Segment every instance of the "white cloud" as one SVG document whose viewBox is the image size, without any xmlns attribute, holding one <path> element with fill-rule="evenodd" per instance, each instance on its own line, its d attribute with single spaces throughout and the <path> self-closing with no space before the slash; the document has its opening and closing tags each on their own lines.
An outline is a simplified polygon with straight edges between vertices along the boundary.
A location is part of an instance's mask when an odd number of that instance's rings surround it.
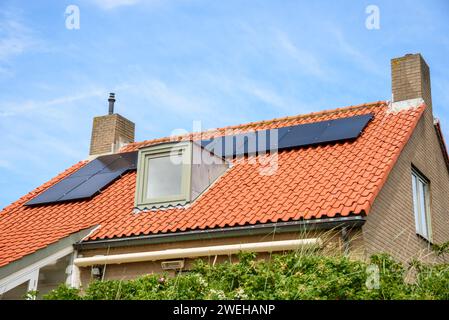
<svg viewBox="0 0 449 320">
<path fill-rule="evenodd" d="M 88 135 L 90 123 L 83 119 L 90 119 L 92 111 L 89 107 L 96 105 L 99 96 L 107 96 L 106 91 L 99 88 L 89 88 L 76 94 L 47 99 L 25 100 L 18 98 L 13 101 L 4 102 L 0 103 L 0 127 L 4 128 L 2 160 L 0 158 L 0 169 L 4 168 L 18 176 L 31 175 L 30 170 L 24 168 L 25 163 L 32 163 L 34 168 L 38 171 L 42 171 L 41 175 L 51 174 L 52 168 L 49 163 L 57 166 L 61 164 L 50 159 L 60 156 L 60 159 L 67 159 L 71 161 L 83 159 L 88 141 L 85 137 Z"/>
<path fill-rule="evenodd" d="M 135 5 L 141 2 L 141 0 L 93 0 L 96 5 L 105 10 L 108 10 L 123 6 L 130 6 Z"/>
<path fill-rule="evenodd" d="M 168 109 L 175 114 L 178 115 L 206 112 L 210 110 L 206 103 L 199 98 L 189 94 L 185 89 L 168 84 L 161 80 L 156 78 L 139 78 L 138 81 L 125 83 L 117 87 L 119 90 L 126 91 L 143 99 L 149 101 L 152 106 L 166 110 Z"/>
<path fill-rule="evenodd" d="M 361 51 L 351 44 L 346 40 L 342 31 L 335 27 L 329 29 L 334 36 L 337 42 L 337 49 L 346 56 L 350 58 L 353 62 L 357 63 L 360 67 L 374 74 L 380 75 L 384 75 L 383 71 L 369 56 Z"/>
<path fill-rule="evenodd" d="M 249 102 L 244 102 L 248 98 L 257 100 L 268 106 L 272 110 L 277 109 L 282 110 L 282 113 L 298 113 L 298 110 L 305 112 L 309 110 L 308 106 L 285 90 L 281 90 L 272 84 L 259 81 L 257 79 L 232 72 L 230 73 L 221 74 L 213 73 L 204 73 L 195 75 L 196 79 L 201 79 L 201 83 L 207 83 L 209 87 L 217 88 L 224 95 L 225 103 L 232 100 L 241 98 L 242 103 L 246 103 L 249 107 L 251 106 Z M 248 109 L 246 111 L 251 112 L 254 110 Z M 236 121 L 231 118 L 232 123 Z"/>
<path fill-rule="evenodd" d="M 290 58 L 294 59 L 304 72 L 308 74 L 322 79 L 326 77 L 326 73 L 317 57 L 313 53 L 303 49 L 294 43 L 286 33 L 278 31 L 276 37 L 277 42 L 279 46 Z"/>
<path fill-rule="evenodd" d="M 9 11 L 0 11 L 0 63 L 8 62 L 13 57 L 19 55 L 31 48 L 37 45 L 38 42 L 35 37 L 31 29 L 30 29 L 23 24 L 17 14 Z M 4 73 L 6 69 L 0 65 L 0 72 Z"/>
<path fill-rule="evenodd" d="M 277 107 L 285 108 L 286 104 L 283 98 L 281 97 L 275 92 L 269 89 L 253 84 L 249 84 L 242 87 L 243 90 L 248 93 L 259 99 L 259 100 L 263 102 L 271 105 Z"/>
<path fill-rule="evenodd" d="M 31 112 L 34 110 L 39 110 L 39 113 L 45 113 L 50 115 L 55 111 L 51 109 L 57 106 L 63 106 L 66 104 L 93 97 L 98 96 L 106 96 L 106 90 L 99 88 L 88 90 L 79 94 L 63 96 L 47 100 L 40 101 L 36 100 L 21 101 L 17 101 L 8 103 L 4 103 L 0 104 L 0 117 L 6 117 L 17 116 L 22 114 Z"/>
<path fill-rule="evenodd" d="M 8 169 L 11 168 L 11 164 L 7 161 L 4 159 L 0 159 L 0 168 Z"/>
</svg>

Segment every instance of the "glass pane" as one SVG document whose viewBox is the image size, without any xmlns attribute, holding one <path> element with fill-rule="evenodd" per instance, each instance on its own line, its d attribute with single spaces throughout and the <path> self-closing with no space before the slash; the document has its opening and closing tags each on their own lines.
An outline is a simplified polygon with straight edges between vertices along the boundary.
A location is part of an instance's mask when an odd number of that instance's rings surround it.
<svg viewBox="0 0 449 320">
<path fill-rule="evenodd" d="M 419 201 L 420 209 L 421 232 L 421 235 L 425 237 L 426 239 L 428 236 L 427 228 L 426 215 L 426 211 L 425 190 L 425 185 L 422 180 L 418 180 Z"/>
<path fill-rule="evenodd" d="M 69 267 L 71 259 L 71 253 L 43 267 L 39 271 L 39 275 L 37 288 L 38 290 L 38 294 L 37 298 L 40 299 L 46 294 L 55 289 L 60 285 L 66 283 L 70 273 Z"/>
<path fill-rule="evenodd" d="M 416 232 L 419 233 L 420 233 L 420 228 L 419 209 L 418 197 L 417 184 L 417 178 L 413 173 L 412 175 L 412 180 L 413 200 L 414 210 L 415 222 Z"/>
<path fill-rule="evenodd" d="M 0 300 L 24 300 L 28 290 L 29 281 L 27 281 L 8 291 L 1 295 L 0 296 Z"/>
<path fill-rule="evenodd" d="M 169 156 L 156 158 L 150 158 L 148 164 L 147 198 L 154 199 L 152 198 L 157 198 L 180 195 L 181 194 L 182 178 L 182 155 L 173 155 Z"/>
</svg>

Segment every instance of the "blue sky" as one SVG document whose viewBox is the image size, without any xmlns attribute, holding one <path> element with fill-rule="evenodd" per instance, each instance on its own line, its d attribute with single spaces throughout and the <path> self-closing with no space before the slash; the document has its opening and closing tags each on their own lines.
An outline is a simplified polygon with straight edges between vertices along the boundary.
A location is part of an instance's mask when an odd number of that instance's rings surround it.
<svg viewBox="0 0 449 320">
<path fill-rule="evenodd" d="M 449 1 L 273 1 L 125 0 L 17 1 L 1 0 L 0 5 L 0 130 L 2 137 L 0 164 L 0 209 L 73 164 L 87 157 L 93 116 L 107 113 L 107 92 L 115 92 L 117 97 L 116 111 L 136 123 L 136 140 L 165 136 L 179 128 L 192 131 L 192 121 L 200 121 L 205 129 L 374 101 L 390 99 L 390 58 L 409 53 L 422 52 L 431 69 L 434 114 L 441 119 L 445 135 L 449 135 Z M 369 30 L 365 27 L 366 7 L 372 3 L 380 9 L 380 29 Z M 65 8 L 72 4 L 80 8 L 80 28 L 72 31 L 66 28 Z"/>
</svg>

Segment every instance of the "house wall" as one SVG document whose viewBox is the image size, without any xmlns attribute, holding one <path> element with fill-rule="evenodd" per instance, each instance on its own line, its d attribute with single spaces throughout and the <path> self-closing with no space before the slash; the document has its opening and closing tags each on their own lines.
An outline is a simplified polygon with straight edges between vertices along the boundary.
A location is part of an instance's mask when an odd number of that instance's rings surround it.
<svg viewBox="0 0 449 320">
<path fill-rule="evenodd" d="M 88 257 L 98 255 L 107 255 L 162 250 L 171 249 L 233 244 L 285 240 L 320 237 L 324 244 L 321 250 L 327 254 L 343 253 L 343 243 L 340 230 L 335 230 L 300 232 L 293 232 L 273 234 L 274 233 L 267 234 L 216 239 L 197 240 L 135 246 L 84 250 L 79 252 L 83 257 Z M 106 266 L 104 273 L 104 279 L 117 279 L 126 280 L 153 273 L 165 273 L 161 268 L 161 261 L 153 262 L 142 262 L 119 264 L 111 264 Z M 90 267 L 82 267 L 80 270 L 80 279 L 82 287 L 86 287 L 88 283 L 92 280 Z M 236 256 L 218 256 L 215 262 L 218 263 L 228 260 L 237 261 Z M 185 271 L 191 268 L 194 259 L 185 259 Z M 202 258 L 213 264 L 215 256 Z M 269 258 L 269 254 L 259 254 L 259 258 Z M 356 250 L 354 244 L 350 250 Z M 173 271 L 168 274 L 174 275 Z"/>
<path fill-rule="evenodd" d="M 433 122 L 433 117 L 431 109 L 427 108 L 424 113 L 410 139 L 404 148 L 385 184 L 374 202 L 370 213 L 365 224 L 362 229 L 365 249 L 365 256 L 380 252 L 387 252 L 404 262 L 416 258 L 426 261 L 444 261 L 444 257 L 438 257 L 430 251 L 430 243 L 416 235 L 413 205 L 411 172 L 412 164 L 430 180 L 429 188 L 431 224 L 434 244 L 440 244 L 449 240 L 449 175 Z"/>
</svg>

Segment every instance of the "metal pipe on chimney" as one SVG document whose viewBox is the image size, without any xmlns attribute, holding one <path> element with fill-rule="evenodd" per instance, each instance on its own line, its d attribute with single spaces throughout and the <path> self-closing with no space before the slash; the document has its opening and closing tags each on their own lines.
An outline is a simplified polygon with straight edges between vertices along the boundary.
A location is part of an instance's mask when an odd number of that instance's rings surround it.
<svg viewBox="0 0 449 320">
<path fill-rule="evenodd" d="M 116 100 L 115 99 L 115 93 L 110 93 L 109 96 L 108 100 L 109 104 L 109 115 L 112 115 L 114 112 L 114 104 Z"/>
</svg>

